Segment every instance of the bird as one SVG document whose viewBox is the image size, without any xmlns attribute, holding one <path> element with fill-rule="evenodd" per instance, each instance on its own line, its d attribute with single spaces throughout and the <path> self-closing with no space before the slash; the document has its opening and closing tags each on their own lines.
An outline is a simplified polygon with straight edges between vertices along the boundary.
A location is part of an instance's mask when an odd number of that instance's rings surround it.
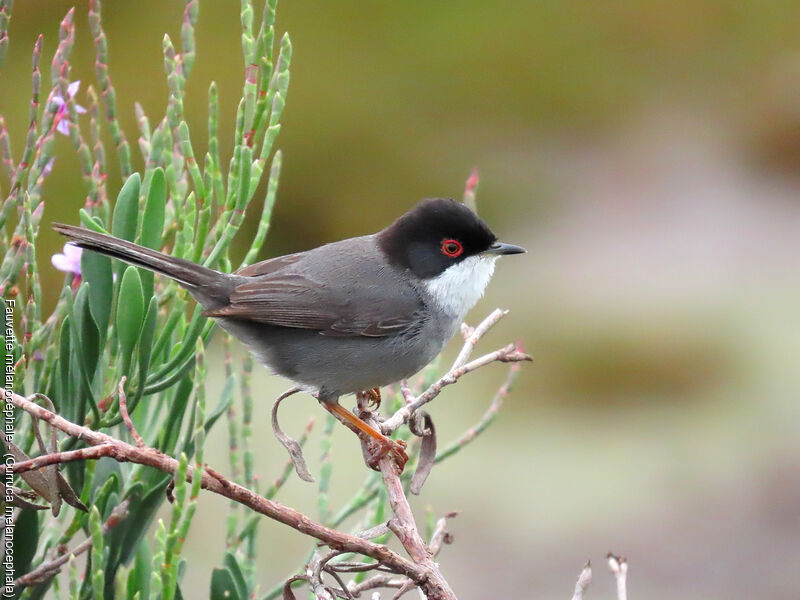
<svg viewBox="0 0 800 600">
<path fill-rule="evenodd" d="M 384 229 L 374 234 L 345 239 L 300 252 L 271 258 L 225 273 L 103 233 L 55 222 L 52 227 L 75 245 L 166 276 L 181 285 L 223 329 L 242 342 L 256 358 L 274 372 L 314 395 L 323 407 L 356 432 L 377 442 L 376 460 L 391 452 L 401 470 L 407 459 L 405 444 L 385 436 L 339 403 L 341 396 L 373 390 L 408 378 L 429 364 L 453 337 L 469 311 L 483 295 L 500 256 L 524 253 L 525 248 L 499 241 L 487 224 L 465 204 L 449 198 L 424 199 Z"/>
</svg>

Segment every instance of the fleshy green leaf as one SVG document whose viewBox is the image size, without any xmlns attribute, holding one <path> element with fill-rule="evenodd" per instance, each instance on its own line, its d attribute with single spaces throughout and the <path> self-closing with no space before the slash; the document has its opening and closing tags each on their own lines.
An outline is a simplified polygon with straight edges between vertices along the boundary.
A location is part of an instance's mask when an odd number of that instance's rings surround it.
<svg viewBox="0 0 800 600">
<path fill-rule="evenodd" d="M 145 316 L 139 343 L 139 347 L 138 351 L 139 357 L 139 387 L 137 391 L 137 401 L 144 389 L 151 358 L 157 321 L 158 303 L 156 297 L 152 296 Z"/>
<path fill-rule="evenodd" d="M 155 471 L 150 474 L 151 479 L 145 480 L 146 495 L 137 503 L 132 503 L 129 515 L 125 522 L 131 524 L 125 531 L 125 535 L 119 538 L 119 562 L 124 564 L 137 549 L 146 533 L 158 509 L 165 500 L 165 489 L 172 476 L 167 474 Z M 117 538 L 112 536 L 111 540 L 117 543 Z"/>
<path fill-rule="evenodd" d="M 39 538 L 38 516 L 36 511 L 26 509 L 21 511 L 16 521 L 14 529 L 14 545 L 12 553 L 15 577 L 17 577 L 28 572 L 32 560 L 35 554 Z"/>
<path fill-rule="evenodd" d="M 126 181 L 118 194 L 113 214 L 112 225 L 112 234 L 117 237 L 131 241 L 135 240 L 138 222 L 139 204 L 139 195 L 141 179 L 139 173 L 133 173 Z"/>
<path fill-rule="evenodd" d="M 163 169 L 159 167 L 152 174 L 143 216 L 140 243 L 149 248 L 160 250 L 165 218 L 165 212 L 167 193 L 166 181 Z M 153 295 L 154 281 L 154 274 L 150 271 L 142 273 L 142 282 L 146 300 Z"/>
<path fill-rule="evenodd" d="M 124 271 L 120 288 L 118 307 L 116 315 L 116 324 L 122 356 L 130 359 L 141 330 L 144 316 L 144 301 L 141 281 L 137 268 L 129 267 Z"/>
<path fill-rule="evenodd" d="M 166 181 L 163 169 L 159 167 L 153 173 L 145 206 L 140 243 L 145 246 L 156 250 L 160 249 L 165 217 L 165 210 L 167 195 Z"/>
<path fill-rule="evenodd" d="M 74 403 L 68 400 L 74 397 L 74 390 L 72 384 L 72 377 L 70 372 L 71 354 L 71 339 L 70 335 L 71 329 L 70 317 L 68 316 L 63 321 L 60 335 L 59 366 L 59 392 L 58 396 L 55 400 L 57 408 L 62 415 L 69 420 L 75 421 L 73 413 L 74 407 Z"/>
<path fill-rule="evenodd" d="M 113 290 L 113 283 L 111 263 L 109 258 L 100 254 L 89 251 L 84 251 L 81 256 L 81 270 L 83 279 L 90 285 L 89 304 L 91 312 L 98 327 L 103 346 L 108 325 L 111 309 Z"/>
<path fill-rule="evenodd" d="M 75 346 L 80 348 L 79 356 L 83 366 L 87 391 L 91 390 L 90 383 L 94 376 L 99 357 L 99 330 L 90 309 L 89 298 L 91 294 L 89 282 L 83 282 L 76 295 L 73 310 L 73 314 L 76 320 L 75 324 L 78 337 Z"/>
<path fill-rule="evenodd" d="M 137 549 L 133 568 L 131 570 L 128 577 L 128 599 L 133 600 L 134 595 L 137 591 L 140 598 L 149 598 L 149 588 L 152 557 L 149 545 L 146 541 L 142 541 Z"/>
<path fill-rule="evenodd" d="M 223 562 L 226 568 L 230 571 L 237 589 L 238 596 L 243 599 L 248 597 L 248 592 L 246 583 L 240 567 L 235 556 L 229 551 L 225 553 Z"/>
<path fill-rule="evenodd" d="M 226 568 L 221 569 L 214 569 L 212 573 L 210 595 L 210 600 L 245 600 L 239 594 L 232 573 Z"/>
</svg>

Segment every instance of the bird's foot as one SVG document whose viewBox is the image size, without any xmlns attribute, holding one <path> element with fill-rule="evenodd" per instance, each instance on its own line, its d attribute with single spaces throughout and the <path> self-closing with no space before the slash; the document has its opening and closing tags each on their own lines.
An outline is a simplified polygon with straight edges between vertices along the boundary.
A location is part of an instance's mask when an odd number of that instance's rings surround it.
<svg viewBox="0 0 800 600">
<path fill-rule="evenodd" d="M 368 466 L 375 470 L 380 470 L 379 463 L 387 454 L 391 453 L 401 473 L 408 460 L 408 454 L 405 452 L 406 444 L 403 440 L 394 440 L 384 436 L 382 439 L 372 439 L 369 448 L 367 459 Z"/>
<path fill-rule="evenodd" d="M 365 406 L 368 410 L 374 411 L 378 410 L 381 404 L 382 399 L 380 389 L 378 386 L 361 392 L 356 393 L 360 408 L 364 402 Z"/>
</svg>

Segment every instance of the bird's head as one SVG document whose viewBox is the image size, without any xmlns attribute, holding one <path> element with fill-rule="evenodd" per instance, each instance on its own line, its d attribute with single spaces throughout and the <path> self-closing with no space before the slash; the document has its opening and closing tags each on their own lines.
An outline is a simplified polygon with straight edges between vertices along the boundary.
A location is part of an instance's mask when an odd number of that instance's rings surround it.
<svg viewBox="0 0 800 600">
<path fill-rule="evenodd" d="M 422 281 L 439 305 L 449 312 L 462 317 L 480 299 L 492 275 L 496 259 L 501 255 L 525 253 L 522 247 L 500 242 L 484 221 L 465 205 L 452 199 L 435 198 L 422 201 L 378 234 L 378 244 L 390 263 L 405 269 Z"/>
</svg>

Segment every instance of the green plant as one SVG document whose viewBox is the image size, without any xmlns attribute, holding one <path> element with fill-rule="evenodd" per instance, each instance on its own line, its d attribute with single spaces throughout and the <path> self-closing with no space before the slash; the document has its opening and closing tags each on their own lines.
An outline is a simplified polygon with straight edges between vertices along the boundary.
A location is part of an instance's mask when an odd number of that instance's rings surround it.
<svg viewBox="0 0 800 600">
<path fill-rule="evenodd" d="M 431 465 L 454 454 L 492 422 L 518 365 L 479 424 L 438 455 L 431 419 L 418 409 L 461 376 L 492 361 L 517 362 L 528 358 L 513 344 L 470 363 L 466 362 L 479 337 L 505 313 L 498 311 L 468 335 L 460 360 L 441 378 L 433 365 L 412 390 L 398 390 L 387 403 L 394 414 L 381 425 L 410 443 L 418 475 L 398 474 L 390 463 L 381 463 L 381 474 L 371 472 L 349 502 L 335 512 L 329 501 L 331 419 L 322 432 L 318 523 L 273 500 L 293 469 L 290 461 L 272 486 L 260 492 L 254 473 L 251 434 L 253 403 L 249 382 L 254 360 L 248 356 L 236 369 L 230 359 L 230 338 L 226 336 L 225 384 L 220 398 L 207 405 L 205 353 L 215 326 L 174 282 L 95 254 L 68 248 L 53 263 L 67 274 L 53 313 L 44 316 L 36 244 L 46 208 L 44 185 L 53 163 L 55 135 L 67 135 L 79 159 L 87 198 L 78 215 L 82 225 L 229 272 L 233 266 L 229 251 L 263 177 L 267 178 L 266 195 L 257 231 L 243 264 L 254 262 L 266 237 L 281 170 L 281 153 L 274 149 L 287 94 L 292 49 L 288 34 L 275 43 L 275 0 L 266 0 L 257 26 L 252 0 L 241 0 L 241 15 L 244 80 L 235 120 L 234 147 L 230 161 L 220 157 L 218 91 L 213 81 L 208 88 L 208 149 L 197 149 L 184 115 L 185 88 L 195 60 L 194 28 L 198 17 L 198 0 L 185 1 L 179 52 L 168 35 L 163 38 L 163 57 L 170 92 L 163 117 L 153 122 L 138 104 L 139 156 L 134 155 L 118 120 L 99 0 L 90 0 L 89 21 L 96 54 L 96 85 L 86 87 L 87 110 L 77 104 L 78 85 L 70 80 L 70 55 L 76 30 L 71 9 L 62 21 L 49 84 L 43 87 L 39 66 L 44 46 L 41 36 L 34 46 L 30 127 L 21 155 L 15 160 L 5 123 L 0 115 L 0 150 L 8 184 L 0 209 L 1 293 L 16 320 L 3 333 L 14 377 L 3 385 L 5 408 L 16 430 L 4 443 L 17 464 L 4 468 L 12 498 L 4 508 L 13 512 L 17 539 L 12 589 L 16 597 L 41 598 L 51 590 L 71 598 L 182 598 L 183 548 L 201 487 L 234 499 L 228 516 L 226 542 L 210 581 L 211 598 L 250 598 L 260 594 L 255 567 L 257 530 L 264 514 L 325 542 L 334 552 L 323 557 L 314 548 L 306 560 L 316 575 L 301 571 L 263 597 L 290 596 L 293 583 L 308 583 L 319 597 L 331 593 L 322 572 L 342 583 L 340 573 L 355 573 L 352 586 L 393 582 L 366 578 L 369 570 L 385 567 L 402 576 L 403 585 L 422 587 L 432 599 L 454 597 L 431 560 L 446 539 L 443 522 L 429 524 L 429 547 L 421 538 L 405 498 L 408 488 L 418 491 Z M 250 489 L 237 485 L 204 463 L 205 434 L 224 416 L 228 420 L 230 475 Z M 123 180 L 113 206 L 109 199 L 104 129 L 112 139 Z M 8 43 L 11 0 L 0 0 L 0 66 Z M 377 542 L 337 530 L 356 513 L 361 518 L 351 529 L 372 529 Z M 411 556 L 411 562 L 382 545 L 393 530 Z M 160 506 L 172 502 L 170 519 L 152 524 Z M 83 579 L 69 555 L 86 554 Z M 41 437 L 37 420 L 48 422 L 49 440 Z M 467 199 L 474 201 L 475 175 L 468 182 Z M 303 448 L 311 428 L 311 422 L 296 447 Z M 66 565 L 68 578 L 57 576 Z M 136 445 L 121 440 L 127 434 Z M 360 554 L 369 562 L 354 562 Z"/>
</svg>

